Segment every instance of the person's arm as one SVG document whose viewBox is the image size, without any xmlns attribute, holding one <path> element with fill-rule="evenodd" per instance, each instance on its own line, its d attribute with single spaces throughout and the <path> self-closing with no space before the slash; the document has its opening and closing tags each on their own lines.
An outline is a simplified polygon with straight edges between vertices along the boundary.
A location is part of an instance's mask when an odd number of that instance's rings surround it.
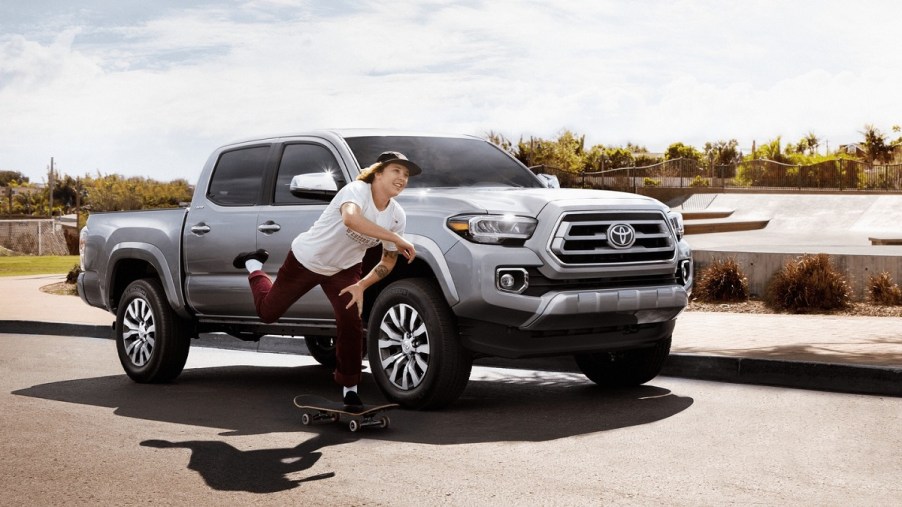
<svg viewBox="0 0 902 507">
<path fill-rule="evenodd" d="M 364 291 L 370 286 L 385 278 L 389 274 L 396 264 L 398 252 L 383 248 L 381 260 L 366 276 L 356 283 L 341 290 L 339 294 L 351 293 L 351 300 L 345 308 L 350 308 L 353 304 L 357 304 L 359 313 L 362 314 L 363 303 L 364 299 Z"/>
<path fill-rule="evenodd" d="M 409 263 L 413 261 L 416 255 L 414 245 L 405 239 L 399 234 L 384 228 L 366 218 L 358 205 L 352 202 L 347 202 L 341 205 L 341 214 L 344 225 L 356 232 L 377 239 L 394 243 L 399 253 L 405 257 Z"/>
<path fill-rule="evenodd" d="M 381 260 L 366 276 L 356 283 L 341 290 L 339 296 L 349 292 L 351 300 L 345 308 L 349 308 L 357 303 L 359 313 L 362 314 L 365 289 L 387 276 L 395 266 L 399 252 L 408 259 L 408 263 L 412 262 L 416 255 L 414 246 L 399 234 L 384 228 L 364 217 L 358 205 L 352 202 L 346 202 L 340 207 L 344 225 L 358 233 L 378 239 L 394 243 L 397 249 L 396 251 L 383 248 Z"/>
</svg>

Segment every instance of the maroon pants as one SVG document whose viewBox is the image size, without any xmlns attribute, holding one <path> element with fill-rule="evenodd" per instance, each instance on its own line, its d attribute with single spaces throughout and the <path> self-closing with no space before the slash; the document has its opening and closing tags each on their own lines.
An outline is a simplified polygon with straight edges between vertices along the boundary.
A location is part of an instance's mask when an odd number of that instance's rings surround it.
<svg viewBox="0 0 902 507">
<path fill-rule="evenodd" d="M 363 337 L 362 324 L 357 305 L 345 308 L 351 301 L 351 294 L 338 295 L 341 290 L 358 282 L 361 277 L 361 263 L 330 276 L 322 275 L 311 271 L 298 262 L 293 253 L 289 252 L 273 283 L 262 269 L 249 274 L 249 280 L 257 313 L 263 322 L 270 323 L 278 319 L 302 296 L 317 285 L 321 286 L 334 309 L 337 326 L 336 351 L 336 368 L 334 375 L 336 382 L 345 387 L 350 387 L 358 384 L 361 376 L 362 341 Z"/>
</svg>

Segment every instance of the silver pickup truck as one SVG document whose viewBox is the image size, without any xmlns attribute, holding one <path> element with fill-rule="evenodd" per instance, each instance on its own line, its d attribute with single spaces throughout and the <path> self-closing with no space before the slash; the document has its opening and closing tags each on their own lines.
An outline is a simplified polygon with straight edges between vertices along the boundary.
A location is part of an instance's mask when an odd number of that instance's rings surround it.
<svg viewBox="0 0 902 507">
<path fill-rule="evenodd" d="M 424 168 L 398 199 L 407 213 L 406 237 L 419 252 L 413 264 L 399 263 L 391 275 L 366 292 L 367 355 L 373 376 L 387 398 L 410 408 L 437 408 L 455 401 L 466 387 L 474 359 L 486 356 L 517 358 L 572 354 L 587 377 L 600 385 L 639 385 L 658 375 L 669 353 L 674 322 L 686 305 L 693 277 L 691 251 L 683 239 L 682 218 L 656 200 L 632 194 L 596 190 L 555 188 L 551 178 L 538 176 L 492 143 L 477 138 L 350 129 L 254 139 L 223 146 L 212 153 L 202 171 L 189 208 L 92 214 L 81 234 L 81 265 L 78 288 L 84 302 L 116 314 L 115 333 L 120 360 L 127 374 L 137 382 L 168 382 L 183 371 L 192 337 L 211 332 L 227 333 L 243 340 L 257 340 L 264 335 L 303 336 L 313 357 L 325 366 L 333 366 L 335 325 L 329 301 L 318 288 L 304 296 L 277 322 L 265 325 L 257 318 L 245 271 L 231 266 L 236 253 L 261 248 L 270 251 L 269 274 L 274 277 L 294 237 L 311 226 L 334 194 L 384 151 L 401 151 Z M 364 273 L 379 260 L 379 251 L 365 258 Z"/>
</svg>

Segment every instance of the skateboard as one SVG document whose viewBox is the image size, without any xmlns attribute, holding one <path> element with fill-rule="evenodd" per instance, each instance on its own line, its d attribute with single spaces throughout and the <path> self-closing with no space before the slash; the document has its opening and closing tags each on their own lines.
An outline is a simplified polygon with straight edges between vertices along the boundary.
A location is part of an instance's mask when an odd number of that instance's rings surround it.
<svg viewBox="0 0 902 507">
<path fill-rule="evenodd" d="M 307 425 L 326 421 L 333 422 L 340 422 L 342 415 L 350 417 L 348 424 L 349 429 L 353 432 L 358 432 L 361 428 L 376 426 L 383 428 L 389 428 L 390 420 L 387 415 L 379 415 L 381 412 L 397 408 L 399 404 L 367 405 L 350 410 L 343 403 L 333 401 L 314 395 L 298 395 L 293 400 L 295 405 L 304 411 L 301 417 L 302 424 Z"/>
</svg>

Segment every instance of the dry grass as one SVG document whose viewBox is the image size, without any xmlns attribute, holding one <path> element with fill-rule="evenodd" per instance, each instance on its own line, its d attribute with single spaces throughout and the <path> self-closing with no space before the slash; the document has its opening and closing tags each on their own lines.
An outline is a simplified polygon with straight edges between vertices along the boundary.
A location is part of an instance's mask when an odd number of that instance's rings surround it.
<svg viewBox="0 0 902 507">
<path fill-rule="evenodd" d="M 735 259 L 731 257 L 724 260 L 715 259 L 704 269 L 700 273 L 694 284 L 694 292 L 700 301 L 712 302 L 740 302 L 749 300 L 749 284 L 747 276 L 742 271 Z"/>
<path fill-rule="evenodd" d="M 854 301 L 848 284 L 842 274 L 833 267 L 828 256 L 822 254 L 802 256 L 786 264 L 781 272 L 777 273 L 768 288 L 770 292 L 768 296 L 792 303 L 784 306 L 761 300 L 735 297 L 734 288 L 746 280 L 738 265 L 731 259 L 722 262 L 715 260 L 698 278 L 687 311 L 718 312 L 764 314 L 784 314 L 813 313 L 843 316 L 902 317 L 902 291 L 887 272 L 870 277 L 864 301 Z M 721 295 L 717 299 L 711 295 Z M 832 306 L 824 301 L 833 302 Z"/>
<path fill-rule="evenodd" d="M 849 284 L 841 272 L 835 268 L 826 254 L 804 255 L 788 262 L 773 277 L 768 285 L 764 300 L 767 305 L 775 310 L 796 313 L 822 313 L 847 309 L 852 303 L 852 292 Z"/>
<path fill-rule="evenodd" d="M 869 301 L 877 305 L 891 306 L 896 305 L 902 305 L 902 290 L 893 280 L 888 272 L 883 272 L 875 276 L 869 276 L 867 289 Z"/>
</svg>

